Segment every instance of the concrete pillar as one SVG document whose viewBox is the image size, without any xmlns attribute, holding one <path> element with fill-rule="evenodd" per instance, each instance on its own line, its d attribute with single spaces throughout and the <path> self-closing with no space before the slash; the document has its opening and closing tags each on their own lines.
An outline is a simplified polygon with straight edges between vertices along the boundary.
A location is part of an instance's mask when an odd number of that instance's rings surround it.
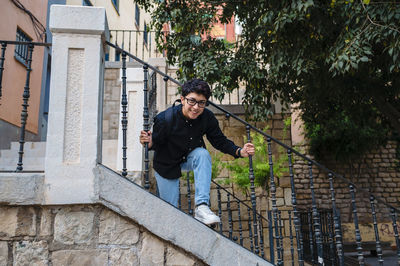
<svg viewBox="0 0 400 266">
<path fill-rule="evenodd" d="M 50 29 L 53 35 L 52 56 L 52 70 L 50 92 L 50 103 L 45 166 L 46 195 L 45 204 L 95 203 L 96 197 L 94 168 L 101 159 L 101 135 L 104 59 L 103 42 L 106 25 L 106 14 L 104 8 L 56 5 L 52 5 L 50 13 Z"/>
</svg>

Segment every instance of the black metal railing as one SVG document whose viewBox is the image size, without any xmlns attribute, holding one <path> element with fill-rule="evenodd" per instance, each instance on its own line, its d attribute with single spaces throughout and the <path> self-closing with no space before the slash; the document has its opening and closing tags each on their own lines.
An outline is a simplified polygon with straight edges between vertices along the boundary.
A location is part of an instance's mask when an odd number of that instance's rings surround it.
<svg viewBox="0 0 400 266">
<path fill-rule="evenodd" d="M 152 58 L 164 57 L 166 53 L 162 52 L 160 53 L 158 50 L 155 42 L 156 32 L 152 31 L 134 30 L 110 30 L 110 42 L 117 46 L 121 47 L 128 52 L 136 55 L 143 60 L 145 59 Z M 122 52 L 118 49 L 111 47 L 106 56 L 106 61 L 121 61 Z"/>
<path fill-rule="evenodd" d="M 1 47 L 0 66 L 0 106 L 2 102 L 8 100 L 1 96 L 4 94 L 3 89 L 9 89 L 7 88 L 3 88 L 2 84 L 3 78 L 3 74 L 6 73 L 6 69 L 4 68 L 4 64 L 6 59 L 5 54 L 6 50 L 9 45 L 18 46 L 18 50 L 22 50 L 26 51 L 26 61 L 24 62 L 24 66 L 26 69 L 26 73 L 24 89 L 22 97 L 21 123 L 20 130 L 19 143 L 20 145 L 18 153 L 18 162 L 16 168 L 16 172 L 19 172 L 23 170 L 23 158 L 24 154 L 25 134 L 28 115 L 28 110 L 30 95 L 30 84 L 32 68 L 32 61 L 33 53 L 35 46 L 51 46 L 51 43 L 26 42 L 16 41 L 10 41 L 0 40 Z M 21 60 L 22 57 L 18 59 Z"/>
<path fill-rule="evenodd" d="M 304 265 L 305 261 L 319 265 L 344 265 L 345 258 L 344 243 L 344 236 L 342 228 L 341 212 L 337 204 L 338 199 L 335 192 L 335 186 L 341 184 L 348 189 L 340 191 L 348 196 L 339 198 L 340 202 L 345 200 L 346 206 L 351 208 L 352 216 L 346 221 L 354 225 L 354 239 L 359 264 L 364 266 L 363 244 L 357 210 L 367 195 L 371 202 L 371 210 L 365 210 L 371 216 L 371 224 L 378 224 L 375 209 L 376 204 L 380 204 L 380 217 L 386 221 L 391 218 L 398 259 L 400 263 L 400 250 L 397 223 L 398 208 L 385 202 L 385 200 L 374 195 L 368 190 L 361 187 L 296 150 L 276 138 L 271 136 L 237 116 L 225 110 L 213 102 L 208 103 L 225 114 L 227 118 L 232 118 L 242 123 L 246 130 L 247 141 L 251 141 L 250 132 L 256 132 L 266 138 L 268 154 L 265 163 L 269 165 L 269 193 L 270 203 L 268 207 L 268 218 L 264 218 L 260 213 L 261 207 L 256 205 L 252 156 L 249 157 L 250 201 L 249 205 L 235 198 L 234 194 L 216 183 L 212 183 L 217 191 L 217 202 L 212 204 L 211 208 L 221 217 L 226 216 L 216 230 L 233 241 L 239 241 L 244 247 L 278 265 L 282 265 L 290 260 L 293 266 L 296 259 L 298 265 Z M 276 162 L 274 158 L 278 149 L 283 149 L 288 153 L 286 162 L 291 191 L 291 210 L 285 210 L 281 208 L 282 204 L 278 204 L 276 178 L 274 169 Z M 124 61 L 128 57 L 143 65 L 144 79 L 144 130 L 149 130 L 151 117 L 149 112 L 148 75 L 149 70 L 153 71 L 151 75 L 161 75 L 165 82 L 170 81 L 182 87 L 180 82 L 126 51 L 107 41 L 107 44 L 120 52 Z M 300 160 L 306 162 L 306 177 L 300 181 L 309 185 L 309 190 L 301 192 L 310 195 L 311 199 L 306 218 L 299 212 L 295 178 L 298 174 L 293 163 Z M 190 195 L 192 190 L 189 181 L 181 182 L 187 186 L 187 197 L 181 197 L 179 203 L 180 208 L 186 210 L 188 214 L 193 215 L 192 200 Z M 314 173 L 327 173 L 328 179 L 324 181 L 329 188 L 322 197 L 315 186 L 316 178 L 320 181 L 320 176 Z M 145 189 L 149 189 L 149 160 L 148 145 L 144 146 L 144 161 L 145 165 L 144 176 Z M 379 259 L 383 262 L 379 236 L 379 230 L 374 230 L 376 249 Z M 247 210 L 247 219 L 237 219 L 238 224 L 233 224 L 233 213 L 242 216 Z M 323 213 L 318 206 L 322 204 L 329 204 L 329 213 Z M 232 212 L 233 203 L 231 199 L 235 199 L 241 207 Z M 268 245 L 270 249 L 268 258 L 264 253 Z M 284 252 L 287 246 L 289 240 L 290 252 Z M 124 141 L 126 140 L 126 127 L 123 131 Z M 222 199 L 222 190 L 226 197 L 226 203 Z M 232 228 L 242 228 L 235 234 Z M 244 242 L 244 234 L 249 238 Z M 290 254 L 289 259 L 285 257 L 286 253 Z M 246 224 L 246 231 L 242 230 Z M 127 147 L 125 142 L 122 147 Z M 270 241 L 265 241 L 266 236 Z"/>
<path fill-rule="evenodd" d="M 318 216 L 321 220 L 321 244 L 323 252 L 323 258 L 326 264 L 337 265 L 339 264 L 339 260 L 338 253 L 334 244 L 334 237 L 333 233 L 334 229 L 333 214 L 332 210 L 325 210 L 321 209 L 323 210 L 318 210 Z M 316 263 L 318 260 L 318 253 L 316 239 L 315 235 L 316 233 L 313 227 L 311 220 L 314 210 L 303 211 L 302 209 L 299 214 L 302 226 L 301 231 L 303 241 L 304 253 L 304 259 L 309 262 L 317 264 Z"/>
<path fill-rule="evenodd" d="M 265 259 L 271 260 L 271 251 L 273 257 L 274 247 L 273 238 L 268 237 L 273 231 L 272 220 L 267 218 L 257 212 L 254 218 L 253 207 L 247 202 L 241 200 L 228 188 L 223 187 L 212 179 L 211 186 L 211 192 L 212 198 L 210 201 L 210 207 L 220 218 L 220 222 L 215 228 L 216 231 L 233 241 L 257 254 L 261 257 Z M 194 202 L 194 185 L 190 179 L 189 173 L 180 180 L 181 185 L 181 189 L 178 208 L 189 215 L 193 216 L 195 207 L 191 204 Z"/>
</svg>

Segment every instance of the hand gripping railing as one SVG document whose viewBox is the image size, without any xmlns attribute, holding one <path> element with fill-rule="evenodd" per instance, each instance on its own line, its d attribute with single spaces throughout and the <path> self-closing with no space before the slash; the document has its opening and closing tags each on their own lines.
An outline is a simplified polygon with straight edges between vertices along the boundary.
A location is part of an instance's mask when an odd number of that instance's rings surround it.
<svg viewBox="0 0 400 266">
<path fill-rule="evenodd" d="M 0 64 L 0 105 L 2 105 L 2 98 L 3 94 L 2 89 L 3 71 L 4 73 L 6 71 L 4 67 L 6 49 L 8 45 L 17 45 L 22 46 L 21 50 L 25 53 L 24 56 L 25 61 L 24 64 L 26 68 L 26 76 L 23 94 L 22 97 L 22 101 L 21 122 L 19 142 L 20 145 L 18 153 L 18 161 L 16 169 L 16 172 L 21 172 L 23 169 L 23 161 L 25 138 L 25 134 L 28 115 L 28 110 L 30 94 L 30 82 L 32 67 L 32 61 L 33 51 L 35 46 L 51 46 L 51 43 L 26 42 L 16 41 L 10 41 L 0 40 L 1 45 Z"/>
<path fill-rule="evenodd" d="M 229 112 L 213 102 L 208 102 L 211 106 L 226 114 L 227 118 L 234 118 L 246 127 L 247 141 L 251 141 L 250 136 L 250 131 L 260 134 L 267 139 L 270 186 L 271 219 L 265 219 L 257 211 L 252 160 L 252 156 L 249 157 L 250 200 L 251 204 L 244 209 L 238 208 L 238 215 L 248 212 L 247 224 L 240 220 L 238 227 L 242 229 L 245 224 L 248 228 L 248 248 L 255 253 L 263 256 L 264 248 L 264 235 L 259 221 L 265 221 L 269 234 L 270 259 L 274 264 L 276 255 L 278 265 L 283 265 L 284 259 L 284 242 L 291 240 L 291 249 L 294 249 L 294 242 L 290 232 L 284 233 L 283 211 L 278 208 L 276 192 L 277 191 L 273 157 L 273 144 L 287 150 L 287 162 L 289 173 L 291 192 L 290 230 L 292 230 L 292 218 L 296 240 L 297 260 L 299 265 L 304 265 L 305 246 L 310 246 L 309 250 L 313 255 L 310 262 L 320 265 L 327 264 L 329 259 L 335 265 L 344 265 L 344 255 L 343 237 L 341 216 L 337 204 L 335 193 L 335 184 L 340 182 L 348 186 L 348 205 L 352 209 L 358 258 L 361 266 L 364 262 L 361 233 L 358 218 L 356 193 L 367 195 L 371 202 L 371 218 L 376 229 L 377 219 L 374 207 L 377 203 L 381 204 L 391 212 L 383 217 L 387 219 L 391 218 L 397 251 L 398 261 L 400 262 L 399 238 L 397 227 L 397 216 L 399 212 L 398 208 L 386 203 L 385 200 L 360 187 L 353 182 L 292 148 L 281 141 L 271 136 L 237 116 Z M 307 163 L 311 201 L 310 212 L 307 219 L 301 221 L 298 208 L 293 155 Z M 145 98 L 143 115 L 144 119 L 144 130 L 148 130 L 150 125 L 149 121 L 148 98 L 148 69 L 152 70 L 153 75 L 160 74 L 165 82 L 170 81 L 182 87 L 180 82 L 113 44 L 108 42 L 106 43 L 123 54 L 123 62 L 127 56 L 143 65 L 144 77 L 144 90 Z M 315 179 L 314 172 L 316 168 L 327 174 L 330 193 L 330 204 L 332 212 L 328 217 L 321 219 L 318 204 L 322 199 L 318 198 L 314 187 Z M 148 146 L 145 144 L 145 161 L 144 180 L 145 188 L 149 189 L 149 161 Z M 227 237 L 234 240 L 232 213 L 228 210 L 228 229 L 223 229 L 223 225 L 219 225 L 219 232 L 227 231 Z M 375 234 L 376 249 L 380 262 L 383 263 L 381 243 L 379 236 L 379 230 L 374 230 Z M 221 196 L 222 187 L 215 183 L 218 193 L 218 201 L 216 209 L 219 215 L 223 218 Z M 309 224 L 310 227 L 308 239 L 304 239 L 303 229 Z M 188 213 L 192 214 L 190 196 L 188 196 Z M 123 147 L 126 147 L 126 130 L 123 130 Z M 243 244 L 243 232 L 239 230 L 239 243 Z M 232 205 L 229 199 L 229 203 L 225 209 L 230 209 Z M 186 181 L 189 195 L 191 186 Z M 327 255 L 333 252 L 336 259 Z M 230 198 L 234 197 L 233 193 L 227 192 Z M 183 206 L 181 197 L 179 206 Z M 294 264 L 294 255 L 292 251 L 292 260 Z M 326 249 L 333 246 L 333 251 Z M 237 199 L 239 206 L 242 202 Z"/>
</svg>

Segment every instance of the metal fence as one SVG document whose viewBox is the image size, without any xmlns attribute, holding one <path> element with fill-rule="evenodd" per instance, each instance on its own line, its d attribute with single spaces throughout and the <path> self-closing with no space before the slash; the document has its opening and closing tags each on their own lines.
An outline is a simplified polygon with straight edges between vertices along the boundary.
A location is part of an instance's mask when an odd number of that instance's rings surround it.
<svg viewBox="0 0 400 266">
<path fill-rule="evenodd" d="M 375 243 L 377 253 L 381 266 L 383 262 L 382 252 L 377 225 L 375 206 L 379 204 L 385 207 L 380 209 L 385 213 L 385 217 L 392 219 L 393 230 L 398 259 L 400 263 L 400 250 L 397 223 L 398 208 L 386 203 L 384 199 L 378 198 L 367 190 L 359 187 L 354 183 L 294 149 L 210 101 L 209 104 L 225 114 L 227 118 L 232 118 L 242 123 L 246 130 L 248 143 L 251 141 L 250 131 L 255 132 L 265 137 L 268 153 L 266 160 L 270 170 L 269 177 L 270 217 L 265 219 L 257 210 L 252 157 L 249 157 L 249 175 L 251 196 L 250 204 L 246 207 L 240 207 L 240 211 L 250 212 L 247 220 L 239 220 L 243 228 L 243 223 L 248 223 L 246 231 L 239 231 L 239 236 L 234 236 L 231 227 L 233 228 L 230 207 L 234 201 L 228 200 L 224 209 L 219 206 L 223 203 L 218 200 L 215 207 L 211 206 L 214 210 L 218 210 L 220 217 L 225 216 L 220 210 L 226 211 L 227 221 L 226 229 L 220 229 L 225 225 L 220 225 L 219 233 L 234 241 L 239 239 L 239 245 L 241 241 L 240 235 L 246 234 L 250 236 L 247 248 L 251 251 L 278 265 L 283 265 L 285 257 L 285 246 L 284 242 L 290 239 L 290 248 L 292 252 L 292 266 L 295 262 L 295 256 L 299 265 L 304 265 L 305 259 L 311 259 L 315 264 L 322 265 L 331 263 L 335 265 L 344 265 L 343 234 L 341 227 L 341 219 L 336 203 L 337 199 L 335 193 L 334 182 L 341 182 L 347 185 L 349 198 L 348 203 L 352 210 L 357 258 L 360 265 L 365 265 L 360 228 L 357 211 L 357 202 L 361 201 L 367 196 L 370 200 L 371 207 L 369 211 L 375 230 Z M 287 165 L 290 178 L 292 207 L 286 216 L 289 216 L 290 230 L 285 230 L 282 217 L 284 212 L 278 208 L 276 193 L 277 189 L 274 165 L 278 163 L 273 157 L 273 151 L 279 148 L 285 150 L 287 155 L 285 164 Z M 144 80 L 144 108 L 143 113 L 144 121 L 143 130 L 148 131 L 152 117 L 149 107 L 149 71 L 152 71 L 151 76 L 160 74 L 165 82 L 170 81 L 182 87 L 181 83 L 135 56 L 112 43 L 106 43 L 122 54 L 122 80 L 124 81 L 124 69 L 127 58 L 135 61 L 143 66 Z M 307 219 L 298 212 L 296 190 L 294 177 L 295 171 L 293 164 L 294 156 L 308 162 L 308 172 L 306 180 L 309 184 L 309 192 L 311 196 L 311 203 L 309 207 L 311 211 L 307 212 Z M 316 191 L 314 187 L 315 173 L 314 167 L 329 176 L 329 185 L 330 197 L 326 197 L 330 203 L 331 212 L 322 212 L 318 210 Z M 144 161 L 145 168 L 143 177 L 145 190 L 150 188 L 149 173 L 149 151 L 146 143 Z M 264 229 L 259 220 L 267 224 L 270 251 L 269 256 L 265 256 L 264 232 L 259 231 Z M 227 194 L 231 200 L 233 196 L 228 190 Z M 190 196 L 186 205 L 191 206 Z M 222 193 L 223 188 L 215 184 Z M 308 225 L 308 236 L 304 233 Z M 187 213 L 192 214 L 190 206 Z M 126 137 L 126 128 L 122 133 Z M 122 100 L 127 96 L 122 94 Z M 126 170 L 121 173 L 126 176 Z M 122 86 L 127 86 L 123 81 Z M 293 225 L 294 231 L 290 232 Z M 239 205 L 245 203 L 239 201 Z M 122 101 L 124 110 L 124 101 Z"/>
<path fill-rule="evenodd" d="M 25 84 L 24 89 L 22 96 L 21 125 L 20 127 L 19 144 L 18 161 L 15 172 L 19 172 L 23 170 L 23 161 L 24 151 L 25 137 L 26 127 L 28 115 L 28 110 L 30 95 L 30 84 L 32 68 L 32 57 L 35 47 L 42 46 L 51 46 L 51 43 L 24 42 L 18 41 L 12 41 L 0 40 L 1 47 L 0 64 L 0 106 L 2 102 L 9 100 L 3 97 L 2 89 L 3 74 L 7 71 L 4 66 L 5 66 L 5 55 L 7 47 L 15 47 L 15 52 L 18 53 L 18 60 L 22 60 L 24 65 L 26 68 Z"/>
</svg>

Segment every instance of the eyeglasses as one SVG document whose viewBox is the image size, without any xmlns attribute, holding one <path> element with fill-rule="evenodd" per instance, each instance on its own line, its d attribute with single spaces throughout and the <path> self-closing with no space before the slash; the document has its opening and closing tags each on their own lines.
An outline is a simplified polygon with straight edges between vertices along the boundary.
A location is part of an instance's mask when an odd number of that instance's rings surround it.
<svg viewBox="0 0 400 266">
<path fill-rule="evenodd" d="M 206 106 L 207 102 L 208 101 L 204 100 L 198 101 L 192 98 L 187 98 L 185 97 L 186 100 L 189 105 L 194 106 L 195 106 L 197 102 L 199 108 L 204 108 Z"/>
</svg>

